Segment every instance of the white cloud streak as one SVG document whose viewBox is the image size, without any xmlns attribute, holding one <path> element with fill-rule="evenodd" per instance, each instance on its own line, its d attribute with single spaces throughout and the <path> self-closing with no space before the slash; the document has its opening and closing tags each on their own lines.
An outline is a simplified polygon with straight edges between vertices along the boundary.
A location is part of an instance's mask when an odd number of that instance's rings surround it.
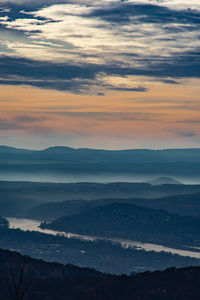
<svg viewBox="0 0 200 300">
<path fill-rule="evenodd" d="M 150 64 L 163 63 L 176 55 L 184 55 L 184 53 L 196 51 L 200 46 L 199 33 L 200 35 L 200 24 L 194 20 L 189 18 L 192 9 L 200 10 L 200 2 L 196 0 L 145 0 L 137 1 L 133 0 L 121 1 L 114 0 L 90 1 L 63 1 L 59 4 L 50 4 L 51 1 L 42 6 L 31 11 L 25 8 L 19 12 L 19 17 L 9 18 L 9 8 L 2 8 L 0 12 L 0 23 L 7 31 L 7 35 L 4 31 L 4 37 L 0 42 L 0 55 L 7 52 L 9 55 L 41 61 L 49 61 L 57 63 L 72 63 L 75 65 L 87 64 L 108 65 L 113 65 L 121 67 L 148 69 Z M 173 9 L 171 18 L 170 11 L 168 18 L 164 14 L 160 19 L 145 10 L 143 15 L 140 11 L 140 14 L 135 13 L 133 8 L 133 14 L 123 14 L 123 8 L 127 5 L 153 4 L 157 7 L 164 7 Z M 179 11 L 184 9 L 188 10 L 185 20 L 178 17 L 173 10 Z M 122 18 L 119 22 L 113 20 L 112 12 L 117 19 L 117 17 Z M 123 86 L 130 89 L 131 85 L 127 79 L 127 83 Z M 155 22 L 151 21 L 151 17 L 155 17 Z M 5 2 L 0 0 L 0 4 Z M 11 1 L 19 4 L 19 2 Z M 125 22 L 123 16 L 125 16 Z"/>
</svg>

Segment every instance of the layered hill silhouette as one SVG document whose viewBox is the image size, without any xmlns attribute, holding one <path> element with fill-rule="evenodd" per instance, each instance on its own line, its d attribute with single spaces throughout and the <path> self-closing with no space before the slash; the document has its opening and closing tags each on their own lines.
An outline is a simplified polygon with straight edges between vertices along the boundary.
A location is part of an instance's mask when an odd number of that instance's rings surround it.
<svg viewBox="0 0 200 300">
<path fill-rule="evenodd" d="M 147 207 L 155 209 L 161 209 L 175 214 L 182 215 L 187 215 L 191 216 L 200 217 L 200 193 L 195 194 L 187 195 L 174 195 L 166 197 L 149 199 L 141 198 L 118 198 L 102 199 L 90 201 L 80 200 L 69 200 L 61 202 L 49 202 L 34 206 L 26 212 L 26 217 L 40 220 L 47 221 L 66 216 L 77 214 L 84 212 L 93 207 L 106 205 L 113 203 L 125 203 L 134 204 L 140 206 Z"/>
<path fill-rule="evenodd" d="M 130 300 L 136 299 L 139 300 L 145 300 L 149 299 L 154 300 L 168 299 L 172 300 L 183 299 L 197 300 L 199 298 L 200 288 L 199 282 L 200 274 L 200 267 L 191 267 L 179 269 L 173 268 L 162 271 L 148 272 L 136 274 L 129 276 L 123 275 L 119 276 L 115 276 L 101 273 L 91 269 L 85 268 L 79 268 L 72 265 L 63 265 L 55 263 L 48 263 L 44 261 L 32 259 L 32 258 L 8 251 L 0 250 L 0 291 L 1 299 L 9 299 L 13 300 L 19 297 L 24 293 L 24 299 L 30 299 L 32 296 L 34 300 L 42 300 L 46 299 L 59 300 L 117 300 L 125 299 Z"/>
<path fill-rule="evenodd" d="M 116 173 L 142 175 L 160 175 L 164 176 L 168 175 L 172 176 L 193 177 L 200 177 L 200 149 L 196 148 L 192 149 L 176 149 L 154 150 L 143 149 L 127 150 L 99 150 L 83 148 L 77 149 L 66 147 L 53 147 L 42 150 L 34 150 L 18 149 L 10 147 L 2 146 L 0 148 L 0 165 L 2 172 L 15 172 L 20 173 L 29 172 L 47 172 L 65 174 L 71 172 L 93 173 L 98 172 Z"/>
<path fill-rule="evenodd" d="M 200 185 L 163 185 L 155 186 L 145 183 L 133 183 L 119 182 L 106 184 L 96 183 L 71 183 L 67 184 L 61 183 L 49 183 L 27 182 L 12 182 L 0 181 L 0 215 L 4 216 L 19 217 L 25 217 L 30 209 L 45 202 L 61 202 L 71 200 L 87 200 L 108 199 L 112 199 L 112 203 L 122 199 L 135 198 L 134 203 L 138 205 L 148 206 L 158 208 L 167 208 L 169 202 L 169 212 L 173 207 L 173 200 L 174 202 L 174 207 L 178 207 L 181 202 L 181 197 L 183 197 L 182 207 L 180 204 L 180 211 L 184 211 L 184 207 L 191 207 L 192 212 L 195 212 L 193 197 L 189 195 L 200 193 Z M 152 199 L 174 195 L 173 199 L 168 201 L 165 206 L 163 201 L 146 201 L 145 198 Z M 42 213 L 43 209 L 42 209 L 37 218 L 43 217 Z M 55 205 L 55 213 L 59 209 L 59 205 Z M 66 202 L 67 208 L 66 210 L 63 205 L 65 213 L 68 209 L 71 210 Z M 49 216 L 55 218 L 61 215 L 56 215 Z M 176 195 L 184 195 L 177 198 L 176 202 Z M 71 203 L 71 204 L 75 209 L 75 204 Z M 198 202 L 196 199 L 196 204 L 198 207 Z M 178 213 L 178 209 L 173 212 Z M 74 213 L 78 213 L 80 211 L 74 211 Z M 190 197 L 192 201 L 190 205 Z M 32 213 L 32 217 L 36 217 Z M 185 209 L 186 213 L 187 215 L 187 209 Z"/>
</svg>

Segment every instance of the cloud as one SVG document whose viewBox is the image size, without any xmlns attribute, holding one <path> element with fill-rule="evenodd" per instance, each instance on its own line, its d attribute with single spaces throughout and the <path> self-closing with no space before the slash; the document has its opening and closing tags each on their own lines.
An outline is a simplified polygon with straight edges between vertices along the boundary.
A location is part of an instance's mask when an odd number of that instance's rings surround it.
<svg viewBox="0 0 200 300">
<path fill-rule="evenodd" d="M 153 120 L 160 119 L 160 114 L 155 113 L 135 112 L 130 112 L 132 113 L 126 112 L 95 112 L 97 111 L 92 112 L 82 111 L 84 112 L 72 111 L 56 111 L 54 114 L 63 116 L 84 119 L 91 119 L 93 120 L 102 122 L 107 121 L 111 122 L 114 121 L 141 121 L 148 122 Z M 93 126 L 93 125 L 94 124 L 90 125 Z"/>
<path fill-rule="evenodd" d="M 141 92 L 146 92 L 148 89 L 144 87 L 140 86 L 136 87 L 131 87 L 133 88 L 129 87 L 131 88 L 125 87 L 111 87 L 111 89 L 118 91 L 126 91 Z"/>
<path fill-rule="evenodd" d="M 102 93 L 106 90 L 130 91 L 135 92 L 145 92 L 149 90 L 143 86 L 133 86 L 128 77 L 133 76 L 145 76 L 150 77 L 149 81 L 162 81 L 169 84 L 177 84 L 177 81 L 168 78 L 189 78 L 200 77 L 200 57 L 199 53 L 190 53 L 181 54 L 174 57 L 174 60 L 165 58 L 165 62 L 160 61 L 152 63 L 150 60 L 147 68 L 139 68 L 125 67 L 112 64 L 108 65 L 103 65 L 86 63 L 78 65 L 65 63 L 59 63 L 44 61 L 40 61 L 16 57 L 4 56 L 0 56 L 0 84 L 17 85 L 27 85 L 45 88 L 70 91 L 76 93 Z M 125 78 L 125 83 L 127 77 L 127 84 L 121 85 L 117 80 L 111 84 L 103 78 L 115 76 Z"/>
<path fill-rule="evenodd" d="M 28 85 L 45 88 L 71 91 L 77 93 L 81 93 L 92 92 L 94 86 L 97 93 L 102 93 L 101 89 L 119 90 L 123 91 L 144 92 L 148 90 L 144 87 L 140 86 L 135 87 L 113 84 L 107 84 L 104 80 L 104 76 L 114 74 L 120 74 L 120 69 L 109 68 L 109 66 L 101 66 L 93 64 L 77 65 L 66 64 L 36 61 L 28 59 L 3 56 L 0 59 L 0 84 L 17 85 Z M 102 76 L 98 77 L 99 73 Z"/>
<path fill-rule="evenodd" d="M 14 119 L 16 121 L 14 122 L 25 123 L 40 122 L 46 120 L 46 117 L 44 116 L 38 116 L 40 117 L 25 115 L 20 115 Z"/>
<path fill-rule="evenodd" d="M 15 122 L 4 119 L 0 119 L 0 129 L 1 131 L 5 131 L 9 130 L 18 129 L 22 127 L 15 123 Z"/>
<path fill-rule="evenodd" d="M 177 121 L 177 123 L 194 124 L 195 125 L 196 124 L 200 124 L 200 119 L 192 118 L 194 119 L 186 119 Z M 199 111 L 200 107 L 198 107 L 197 109 L 196 107 L 196 111 L 198 109 Z"/>
<path fill-rule="evenodd" d="M 95 17 L 99 17 L 104 20 L 109 22 L 116 23 L 139 23 L 167 24 L 171 24 L 174 25 L 174 28 L 178 28 L 178 24 L 179 25 L 187 30 L 188 26 L 187 24 L 195 24 L 193 25 L 199 24 L 199 11 L 187 11 L 187 12 L 183 9 L 178 11 L 165 7 L 158 5 L 158 2 L 155 6 L 151 3 L 147 4 L 142 4 L 132 3 L 128 2 L 120 2 L 116 5 L 111 5 L 110 7 L 100 8 L 95 9 L 91 12 L 91 16 Z"/>
<path fill-rule="evenodd" d="M 180 137 L 185 138 L 190 138 L 195 137 L 197 136 L 196 132 L 189 130 L 177 129 L 179 130 L 175 130 L 176 134 Z"/>
<path fill-rule="evenodd" d="M 32 126 L 33 123 L 37 123 L 43 121 L 47 119 L 45 116 L 35 116 L 23 115 L 19 115 L 19 116 L 12 118 L 7 119 L 3 118 L 0 118 L 0 131 L 6 131 L 13 130 L 26 129 L 28 125 Z"/>
<path fill-rule="evenodd" d="M 99 81 L 99 74 L 103 73 L 107 76 L 120 76 L 124 78 L 131 76 L 149 76 L 149 82 L 156 80 L 168 84 L 178 84 L 177 78 L 200 77 L 200 43 L 199 39 L 200 29 L 200 4 L 195 0 L 190 1 L 190 6 L 196 10 L 188 9 L 189 2 L 185 0 L 164 1 L 146 0 L 138 2 L 134 1 L 94 1 L 52 1 L 46 2 L 40 1 L 16 2 L 3 4 L 0 13 L 0 34 L 3 33 L 3 37 L 0 41 L 0 84 L 25 84 L 40 87 L 71 91 L 75 93 L 91 93 L 102 94 L 108 89 L 121 91 L 144 92 L 148 90 L 142 84 L 106 85 L 103 79 Z"/>
</svg>

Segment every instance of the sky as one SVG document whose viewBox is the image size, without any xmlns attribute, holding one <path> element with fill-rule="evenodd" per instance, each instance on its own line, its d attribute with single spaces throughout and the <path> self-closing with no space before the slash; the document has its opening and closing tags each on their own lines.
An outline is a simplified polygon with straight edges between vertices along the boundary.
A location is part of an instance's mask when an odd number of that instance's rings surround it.
<svg viewBox="0 0 200 300">
<path fill-rule="evenodd" d="M 75 0 L 13 0 L 9 2 L 0 0 L 0 144 L 26 148 L 39 149 L 55 145 L 64 145 L 74 147 L 79 147 L 113 149 L 148 148 L 158 149 L 163 148 L 185 148 L 200 147 L 200 0 L 99 0 Z"/>
</svg>

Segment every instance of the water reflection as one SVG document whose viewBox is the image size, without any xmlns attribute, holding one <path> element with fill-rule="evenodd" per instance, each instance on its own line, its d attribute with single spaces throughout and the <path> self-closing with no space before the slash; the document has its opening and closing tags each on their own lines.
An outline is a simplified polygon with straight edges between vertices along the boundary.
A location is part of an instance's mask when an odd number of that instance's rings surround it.
<svg viewBox="0 0 200 300">
<path fill-rule="evenodd" d="M 60 235 L 64 236 L 68 238 L 74 238 L 82 240 L 90 241 L 94 241 L 98 239 L 112 241 L 114 245 L 116 243 L 120 243 L 121 246 L 125 248 L 130 248 L 128 247 L 136 248 L 139 250 L 152 251 L 159 252 L 163 251 L 165 252 L 169 252 L 174 254 L 178 254 L 182 256 L 188 256 L 196 258 L 200 258 L 200 253 L 197 248 L 193 247 L 193 248 L 197 250 L 197 252 L 190 251 L 177 249 L 154 244 L 137 242 L 138 241 L 127 240 L 116 238 L 103 238 L 95 236 L 81 235 L 71 233 L 67 233 L 59 231 L 55 231 L 47 229 L 42 229 L 38 226 L 40 225 L 40 221 L 28 219 L 6 218 L 8 219 L 10 228 L 14 228 L 16 229 L 18 228 L 24 231 L 37 231 L 42 233 L 56 235 Z"/>
</svg>

